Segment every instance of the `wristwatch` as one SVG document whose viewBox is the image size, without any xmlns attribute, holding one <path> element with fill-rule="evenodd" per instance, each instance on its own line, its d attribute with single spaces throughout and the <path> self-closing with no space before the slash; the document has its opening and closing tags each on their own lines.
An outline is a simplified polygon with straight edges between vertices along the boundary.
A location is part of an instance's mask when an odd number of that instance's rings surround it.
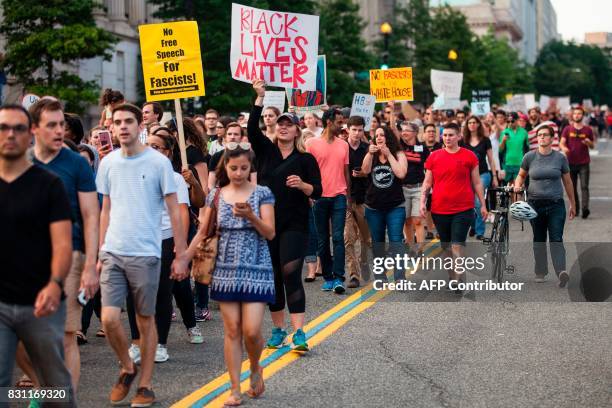
<svg viewBox="0 0 612 408">
<path fill-rule="evenodd" d="M 51 281 L 56 283 L 63 291 L 64 288 L 64 280 L 60 278 L 52 276 L 51 279 Z"/>
</svg>

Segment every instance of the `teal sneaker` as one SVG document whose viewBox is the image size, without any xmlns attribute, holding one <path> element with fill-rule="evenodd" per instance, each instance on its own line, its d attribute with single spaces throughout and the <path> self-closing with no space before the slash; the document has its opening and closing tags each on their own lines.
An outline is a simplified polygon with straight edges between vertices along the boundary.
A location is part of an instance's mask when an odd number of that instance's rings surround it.
<svg viewBox="0 0 612 408">
<path fill-rule="evenodd" d="M 272 330 L 272 335 L 270 339 L 268 341 L 266 345 L 267 348 L 276 349 L 282 347 L 285 343 L 287 335 L 286 331 L 280 328 L 276 327 L 275 326 Z"/>
<path fill-rule="evenodd" d="M 335 279 L 332 283 L 334 292 L 337 294 L 342 294 L 345 292 L 345 288 L 343 283 L 341 279 Z"/>
<path fill-rule="evenodd" d="M 334 281 L 328 281 L 326 280 L 323 284 L 321 288 L 322 291 L 332 291 L 334 287 Z"/>
<path fill-rule="evenodd" d="M 293 335 L 293 350 L 300 351 L 309 351 L 309 349 L 308 345 L 306 341 L 306 337 L 304 332 L 302 329 L 298 329 Z"/>
</svg>

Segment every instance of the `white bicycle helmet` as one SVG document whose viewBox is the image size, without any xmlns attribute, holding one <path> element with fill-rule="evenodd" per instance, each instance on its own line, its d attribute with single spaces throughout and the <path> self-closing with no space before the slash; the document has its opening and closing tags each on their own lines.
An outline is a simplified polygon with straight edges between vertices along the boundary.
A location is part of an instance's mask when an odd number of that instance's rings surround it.
<svg viewBox="0 0 612 408">
<path fill-rule="evenodd" d="M 533 219 L 537 217 L 537 212 L 525 201 L 516 201 L 510 205 L 509 211 L 512 217 L 517 220 L 522 221 L 528 221 Z"/>
</svg>

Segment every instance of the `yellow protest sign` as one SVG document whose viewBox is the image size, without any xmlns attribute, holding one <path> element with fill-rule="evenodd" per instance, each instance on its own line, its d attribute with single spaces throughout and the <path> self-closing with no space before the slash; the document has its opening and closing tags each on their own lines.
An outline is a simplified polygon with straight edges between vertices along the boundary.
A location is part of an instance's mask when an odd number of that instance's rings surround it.
<svg viewBox="0 0 612 408">
<path fill-rule="evenodd" d="M 201 96 L 205 95 L 204 82 L 197 22 L 193 21 L 183 21 L 143 25 L 139 26 L 140 41 L 145 88 L 147 101 L 156 101 Z"/>
<path fill-rule="evenodd" d="M 399 101 L 413 101 L 413 88 L 412 67 L 397 68 L 370 70 L 370 94 L 376 96 L 376 102 Z"/>
</svg>

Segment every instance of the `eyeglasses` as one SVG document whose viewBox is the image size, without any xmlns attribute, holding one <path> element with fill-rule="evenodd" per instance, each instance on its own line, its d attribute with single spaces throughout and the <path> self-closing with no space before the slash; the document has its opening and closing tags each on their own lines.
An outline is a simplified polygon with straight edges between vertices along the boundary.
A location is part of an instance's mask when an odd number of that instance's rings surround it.
<svg viewBox="0 0 612 408">
<path fill-rule="evenodd" d="M 243 150 L 250 150 L 252 145 L 248 142 L 239 142 L 241 143 L 235 142 L 229 142 L 225 144 L 225 148 L 232 151 L 237 149 L 238 148 L 242 149 Z"/>
<path fill-rule="evenodd" d="M 11 130 L 16 134 L 21 134 L 26 133 L 29 129 L 30 128 L 26 125 L 22 124 L 18 124 L 13 126 L 6 124 L 0 124 L 0 132 L 3 133 L 9 132 Z"/>
</svg>

